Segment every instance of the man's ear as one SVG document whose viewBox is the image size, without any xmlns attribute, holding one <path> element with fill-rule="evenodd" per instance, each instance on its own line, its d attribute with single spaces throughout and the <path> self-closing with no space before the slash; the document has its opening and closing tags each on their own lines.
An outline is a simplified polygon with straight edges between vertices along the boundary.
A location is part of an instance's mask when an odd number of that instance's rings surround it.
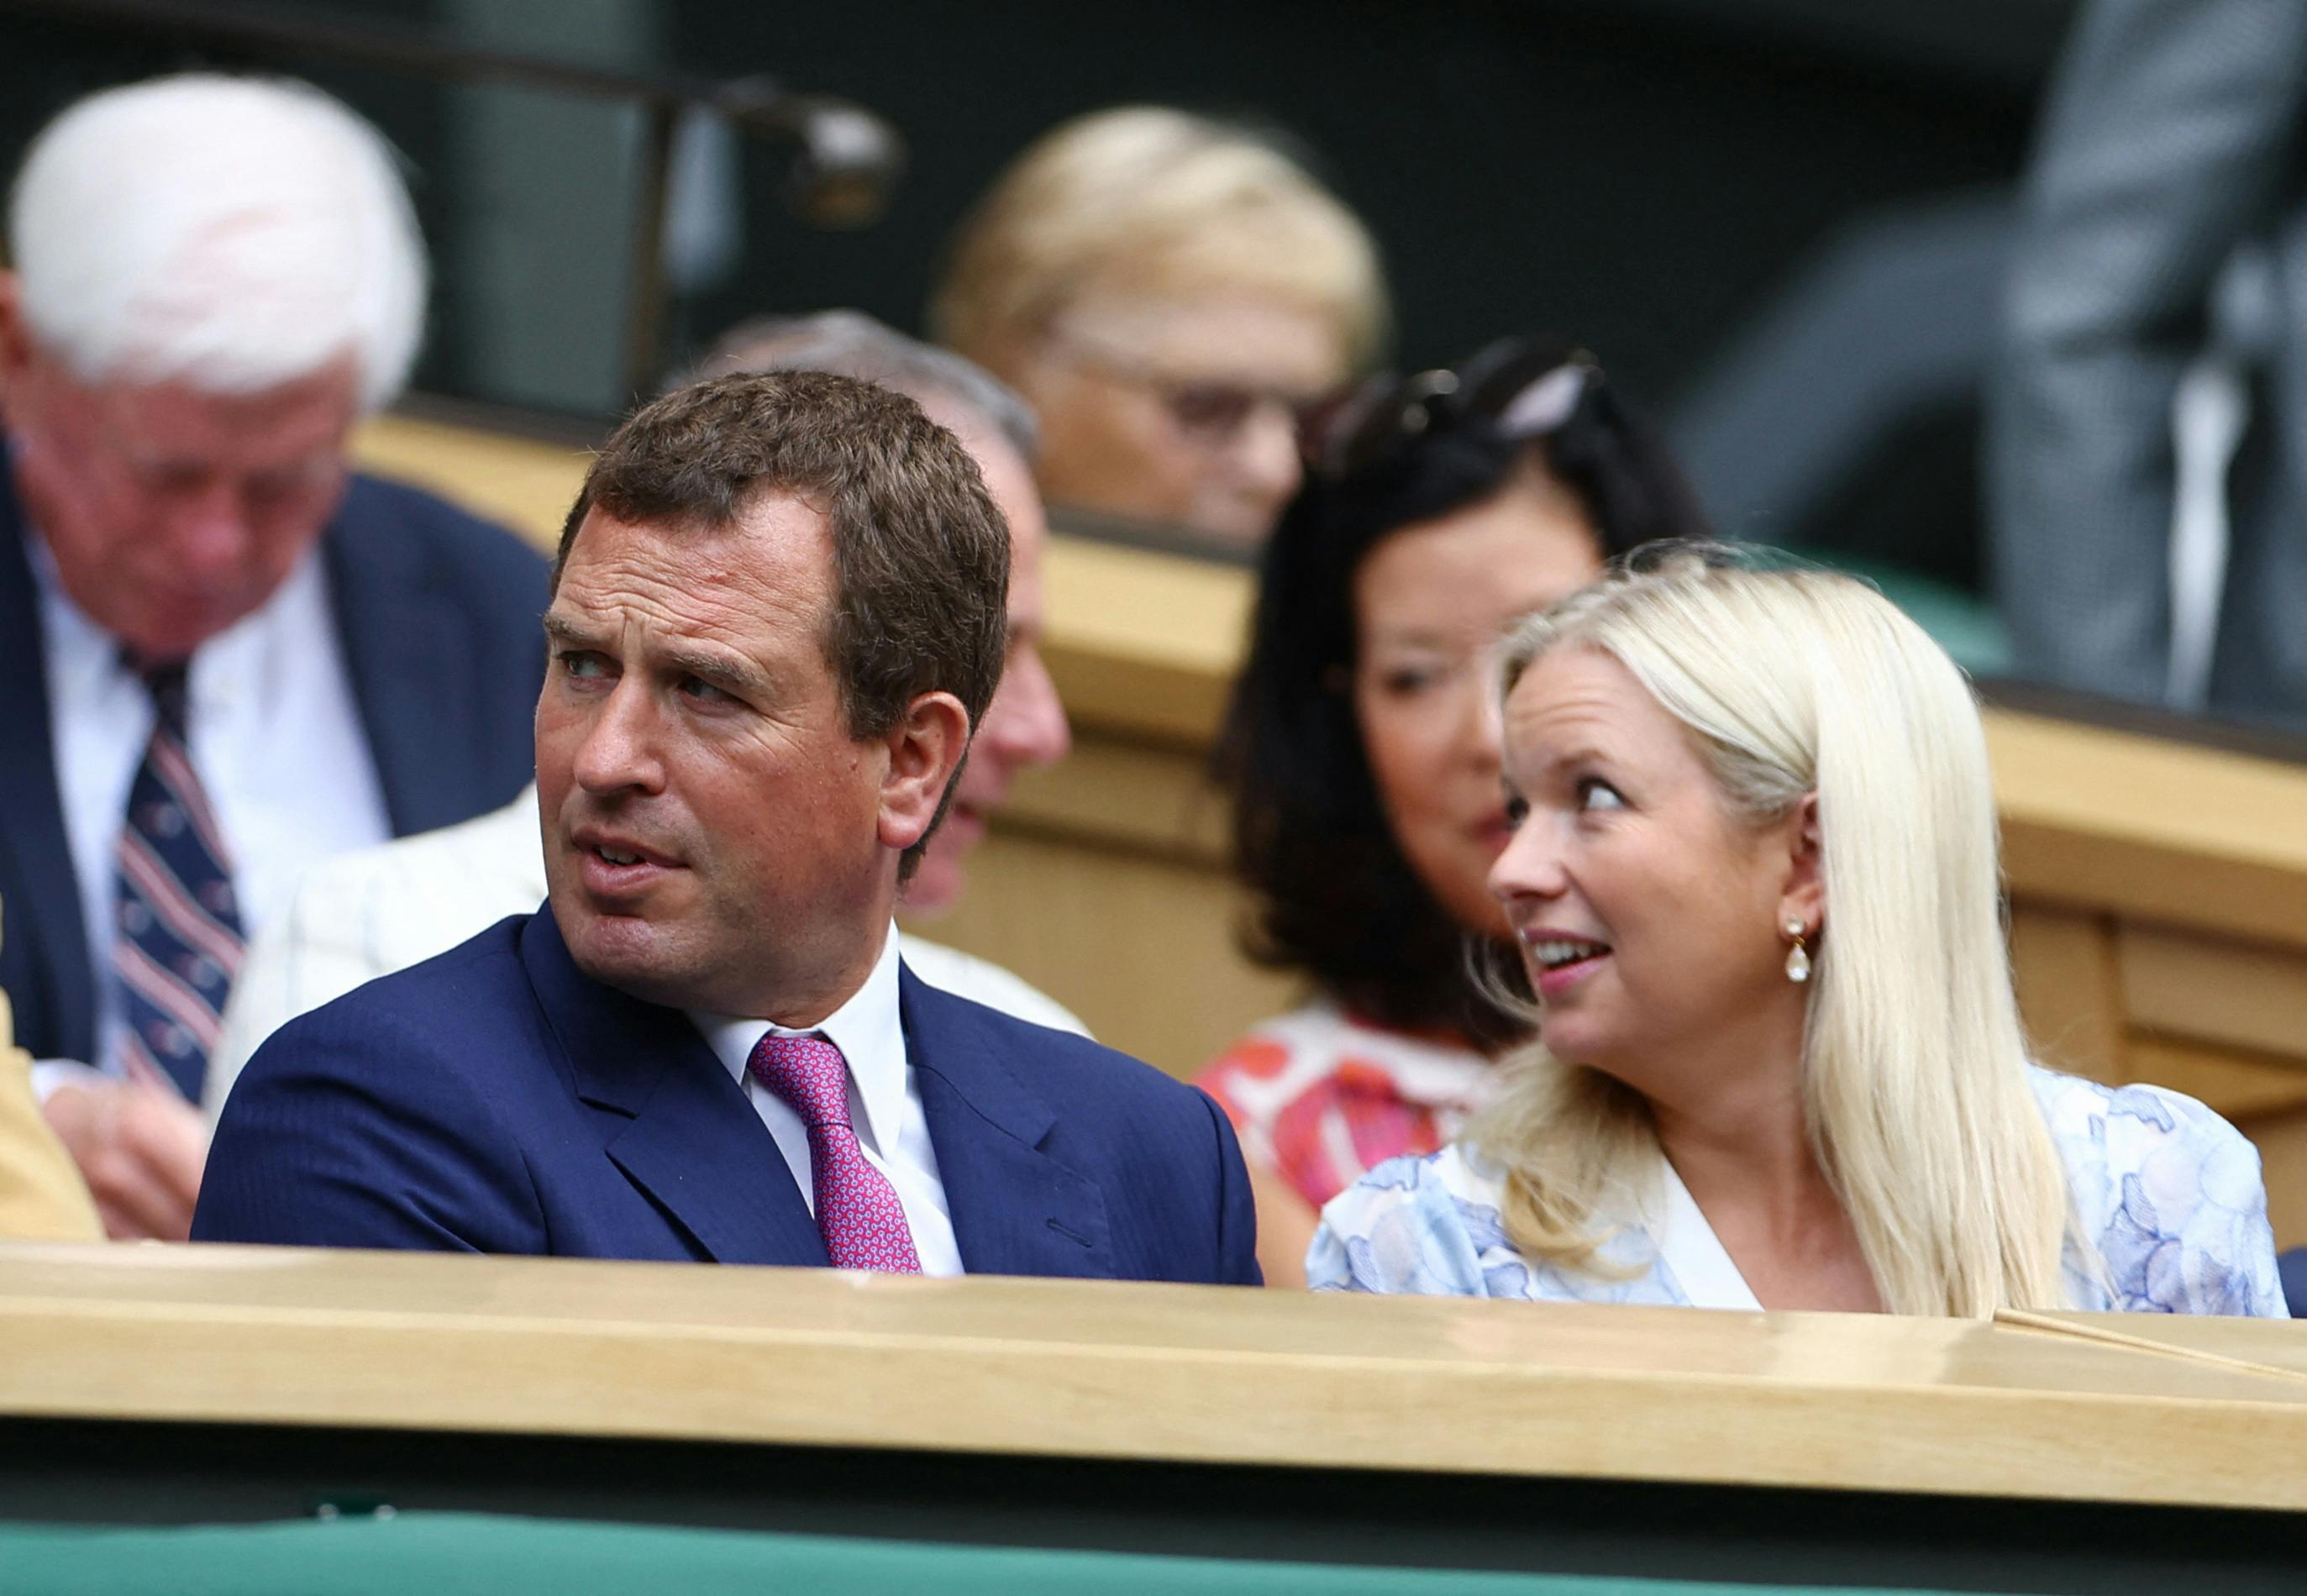
<svg viewBox="0 0 2307 1596">
<path fill-rule="evenodd" d="M 22 316 L 21 279 L 14 271 L 0 270 L 0 395 L 5 395 L 19 384 L 21 374 L 32 360 L 33 351 L 28 330 Z"/>
<path fill-rule="evenodd" d="M 967 712 L 958 699 L 949 692 L 935 691 L 916 696 L 883 740 L 888 758 L 880 791 L 879 840 L 885 845 L 899 853 L 919 842 L 928 832 L 967 751 L 971 732 Z"/>
<path fill-rule="evenodd" d="M 23 314 L 21 277 L 13 271 L 0 270 L 0 404 L 5 404 L 11 426 L 21 433 L 44 425 L 48 408 L 53 404 L 56 381 L 64 374 L 57 362 L 39 347 Z"/>
<path fill-rule="evenodd" d="M 1814 791 L 1802 798 L 1784 825 L 1788 857 L 1786 880 L 1781 893 L 1779 915 L 1780 929 L 1790 921 L 1798 920 L 1808 929 L 1805 935 L 1815 935 L 1822 930 L 1826 908 L 1823 887 L 1823 865 L 1817 794 Z"/>
</svg>

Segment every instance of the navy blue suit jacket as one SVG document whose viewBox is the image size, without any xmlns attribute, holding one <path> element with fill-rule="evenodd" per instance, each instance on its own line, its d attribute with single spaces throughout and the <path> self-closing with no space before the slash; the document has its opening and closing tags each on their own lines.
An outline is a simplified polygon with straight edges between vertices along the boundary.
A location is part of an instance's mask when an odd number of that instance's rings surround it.
<svg viewBox="0 0 2307 1596">
<path fill-rule="evenodd" d="M 541 556 L 510 534 L 415 489 L 358 475 L 319 544 L 335 630 L 396 837 L 459 822 L 511 801 L 534 771 L 533 715 L 545 663 L 539 618 L 546 598 L 547 567 Z M 13 1005 L 18 1042 L 36 1056 L 92 1060 L 98 995 L 56 782 L 39 599 L 4 438 L 0 440 L 0 898 L 8 914 L 0 947 L 0 983 Z"/>
<path fill-rule="evenodd" d="M 823 1266 L 825 1247 L 794 1179 L 742 1087 L 684 1014 L 619 993 L 578 970 L 548 910 L 507 920 L 441 957 L 380 980 L 287 1025 L 258 1051 L 227 1100 L 192 1228 L 193 1240 Z M 1085 1039 L 1028 1024 L 920 982 L 907 969 L 900 976 L 900 1018 L 963 1262 L 970 1273 L 1256 1284 L 1254 1218 L 1245 1170 L 1230 1124 L 1205 1094 Z"/>
</svg>

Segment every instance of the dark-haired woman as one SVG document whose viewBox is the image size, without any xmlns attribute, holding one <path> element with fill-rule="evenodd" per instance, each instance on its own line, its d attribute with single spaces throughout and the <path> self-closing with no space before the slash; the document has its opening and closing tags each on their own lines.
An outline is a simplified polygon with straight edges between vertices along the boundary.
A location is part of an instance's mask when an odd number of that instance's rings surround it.
<svg viewBox="0 0 2307 1596">
<path fill-rule="evenodd" d="M 1309 976 L 1314 1000 L 1250 1031 L 1200 1077 L 1239 1129 L 1259 1200 L 1259 1257 L 1269 1284 L 1299 1285 L 1321 1205 L 1385 1158 L 1439 1148 L 1490 1095 L 1492 1056 L 1520 1038 L 1481 994 L 1469 970 L 1469 941 L 1505 943 L 1507 929 L 1484 878 L 1507 840 L 1490 653 L 1509 623 L 1598 578 L 1605 559 L 1654 538 L 1703 536 L 1702 511 L 1655 434 L 1627 408 L 1590 355 L 1536 340 L 1514 339 L 1448 369 L 1373 380 L 1307 427 L 1307 478 L 1265 550 L 1250 654 L 1220 747 L 1221 773 L 1235 802 L 1235 868 L 1259 899 L 1248 942 L 1254 957 Z"/>
</svg>

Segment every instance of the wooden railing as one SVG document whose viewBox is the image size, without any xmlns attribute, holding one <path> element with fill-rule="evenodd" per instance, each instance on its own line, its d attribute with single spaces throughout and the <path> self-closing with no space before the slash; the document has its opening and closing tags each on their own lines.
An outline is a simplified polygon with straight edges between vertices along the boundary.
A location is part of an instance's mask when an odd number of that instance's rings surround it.
<svg viewBox="0 0 2307 1596">
<path fill-rule="evenodd" d="M 2283 1324 L 2075 1315 L 2035 1324 L 1305 1295 L 1158 1285 L 233 1248 L 0 1247 L 0 1418 L 663 1439 L 1387 1471 L 2307 1510 L 2307 1342 Z"/>
</svg>

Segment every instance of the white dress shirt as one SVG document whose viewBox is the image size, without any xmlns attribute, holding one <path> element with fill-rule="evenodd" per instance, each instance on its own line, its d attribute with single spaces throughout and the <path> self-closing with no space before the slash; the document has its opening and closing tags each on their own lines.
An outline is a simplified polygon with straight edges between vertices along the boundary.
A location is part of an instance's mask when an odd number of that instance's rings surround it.
<svg viewBox="0 0 2307 1596">
<path fill-rule="evenodd" d="M 212 1120 L 249 1055 L 281 1025 L 368 982 L 446 951 L 509 915 L 533 913 L 547 894 L 536 795 L 533 786 L 508 805 L 469 821 L 330 859 L 305 874 L 290 900 L 253 938 L 224 1017 L 222 1034 L 210 1059 L 204 1101 Z M 1037 1025 L 1088 1034 L 1080 1019 L 1018 976 L 988 961 L 905 934 L 900 946 L 905 964 L 922 981 Z"/>
<path fill-rule="evenodd" d="M 336 854 L 383 842 L 391 835 L 382 787 L 338 642 L 318 550 L 313 550 L 260 609 L 200 647 L 186 678 L 189 753 L 228 849 L 244 932 L 253 936 L 308 868 Z M 46 545 L 34 536 L 27 542 L 39 596 L 56 781 L 98 992 L 97 1060 L 84 1061 L 115 1071 L 124 1015 L 112 964 L 116 845 L 156 714 L 150 693 L 121 658 L 121 643 L 87 617 L 65 593 Z"/>
<path fill-rule="evenodd" d="M 866 1160 L 890 1182 L 904 1211 L 924 1275 L 957 1275 L 964 1271 L 922 1102 L 907 1052 L 899 1008 L 899 937 L 892 924 L 872 972 L 856 993 L 816 1027 L 796 1031 L 763 1021 L 692 1012 L 691 1017 L 716 1055 L 745 1090 L 814 1215 L 812 1163 L 805 1126 L 796 1111 L 752 1077 L 747 1063 L 753 1049 L 765 1034 L 823 1037 L 840 1051 L 848 1065 L 850 1119 Z"/>
</svg>

